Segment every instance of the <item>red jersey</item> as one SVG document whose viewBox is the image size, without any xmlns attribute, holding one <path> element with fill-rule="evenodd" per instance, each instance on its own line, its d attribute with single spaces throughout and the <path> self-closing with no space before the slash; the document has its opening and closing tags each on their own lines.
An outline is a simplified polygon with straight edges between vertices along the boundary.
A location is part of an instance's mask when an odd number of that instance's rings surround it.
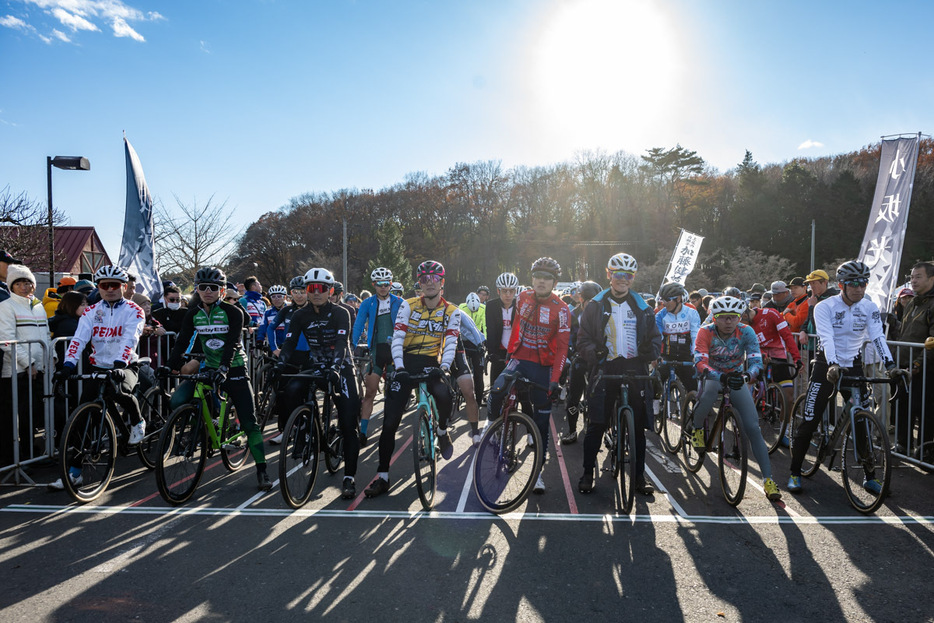
<svg viewBox="0 0 934 623">
<path fill-rule="evenodd" d="M 750 325 L 756 334 L 762 354 L 783 360 L 788 352 L 796 363 L 800 358 L 800 354 L 787 322 L 781 313 L 772 308 L 757 308 L 755 318 Z"/>
<path fill-rule="evenodd" d="M 515 317 L 507 350 L 511 358 L 535 362 L 545 366 L 551 366 L 551 382 L 558 382 L 567 357 L 570 334 L 570 314 L 568 306 L 553 293 L 543 301 L 537 298 L 533 290 L 527 290 L 517 297 Z"/>
</svg>

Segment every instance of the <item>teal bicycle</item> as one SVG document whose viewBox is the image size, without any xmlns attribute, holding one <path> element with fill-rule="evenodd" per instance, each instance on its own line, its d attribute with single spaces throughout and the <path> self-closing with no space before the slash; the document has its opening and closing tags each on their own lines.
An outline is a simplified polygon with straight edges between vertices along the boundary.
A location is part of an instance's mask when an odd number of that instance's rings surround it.
<svg viewBox="0 0 934 623">
<path fill-rule="evenodd" d="M 421 504 L 424 510 L 431 511 L 437 487 L 437 459 L 440 452 L 437 433 L 439 418 L 439 414 L 435 399 L 428 390 L 427 383 L 431 374 L 410 374 L 410 379 L 417 384 L 415 422 L 412 445 L 416 486 Z M 451 388 L 450 378 L 445 374 L 444 379 Z M 451 389 L 453 395 L 455 390 Z"/>
</svg>

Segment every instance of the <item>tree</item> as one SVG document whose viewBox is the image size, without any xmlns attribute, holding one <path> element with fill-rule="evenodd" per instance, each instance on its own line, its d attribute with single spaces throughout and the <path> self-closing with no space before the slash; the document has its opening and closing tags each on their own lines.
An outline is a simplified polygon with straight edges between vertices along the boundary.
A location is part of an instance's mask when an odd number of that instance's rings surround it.
<svg viewBox="0 0 934 623">
<path fill-rule="evenodd" d="M 705 161 L 694 151 L 685 149 L 678 143 L 675 148 L 665 150 L 661 148 L 650 148 L 642 158 L 645 163 L 645 170 L 659 181 L 662 188 L 666 195 L 667 207 L 673 209 L 676 218 L 675 225 L 683 228 L 690 205 L 688 198 L 688 187 L 704 184 L 705 180 L 698 178 L 704 171 Z"/>
<path fill-rule="evenodd" d="M 234 212 L 227 208 L 226 201 L 215 205 L 213 195 L 200 208 L 195 200 L 188 206 L 175 196 L 180 214 L 170 214 L 161 203 L 157 208 L 154 223 L 154 243 L 161 272 L 181 281 L 180 286 L 192 283 L 197 269 L 207 265 L 226 266 L 235 244 L 233 236 L 234 227 L 231 221 Z"/>
<path fill-rule="evenodd" d="M 35 270 L 48 271 L 48 213 L 46 205 L 38 201 L 30 199 L 25 192 L 14 195 L 8 186 L 0 191 L 0 248 L 23 262 Z M 52 226 L 63 225 L 68 221 L 62 212 L 54 209 Z M 56 258 L 56 264 L 64 257 L 59 251 Z"/>
<path fill-rule="evenodd" d="M 391 270 L 394 280 L 402 283 L 404 291 L 409 291 L 413 287 L 412 268 L 406 257 L 401 225 L 394 219 L 386 219 L 375 234 L 379 245 L 379 250 L 375 258 L 370 260 L 361 288 L 365 289 L 371 287 L 370 274 L 376 267 L 384 267 Z"/>
</svg>

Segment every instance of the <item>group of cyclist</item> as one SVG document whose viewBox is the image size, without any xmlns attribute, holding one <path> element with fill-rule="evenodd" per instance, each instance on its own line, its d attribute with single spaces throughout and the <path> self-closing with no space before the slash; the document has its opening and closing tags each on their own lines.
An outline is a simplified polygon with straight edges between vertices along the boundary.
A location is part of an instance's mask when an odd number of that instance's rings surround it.
<svg viewBox="0 0 934 623">
<path fill-rule="evenodd" d="M 245 325 L 261 327 L 259 336 L 275 359 L 275 376 L 284 378 L 277 409 L 280 432 L 290 412 L 307 400 L 314 381 L 287 373 L 312 368 L 326 370 L 340 379 L 336 405 L 344 458 L 343 499 L 355 498 L 359 450 L 365 444 L 381 378 L 388 387 L 379 439 L 377 476 L 363 494 L 373 498 L 389 491 L 395 437 L 413 389 L 423 378 L 438 407 L 438 441 L 442 458 L 453 456 L 453 383 L 464 396 L 472 444 L 479 444 L 486 361 L 490 363 L 491 388 L 487 408 L 488 420 L 498 417 L 508 379 L 519 373 L 533 383 L 521 403 L 537 425 L 547 454 L 552 406 L 566 390 L 567 431 L 559 442 L 575 443 L 583 398 L 589 415 L 584 432 L 580 493 L 592 493 L 597 481 L 597 458 L 620 384 L 627 383 L 635 424 L 635 490 L 649 496 L 655 489 L 645 477 L 645 431 L 653 414 L 654 388 L 645 380 L 606 380 L 645 376 L 653 366 L 672 366 L 688 391 L 700 387 L 689 442 L 699 448 L 705 445 L 703 422 L 721 392 L 728 392 L 758 464 L 768 500 L 780 499 L 748 386 L 763 373 L 763 356 L 788 366 L 774 366 L 775 379 L 790 393 L 793 367 L 801 368 L 801 357 L 782 314 L 766 309 L 750 309 L 741 291 L 730 287 L 711 302 L 705 325 L 681 284 L 668 282 L 659 290 L 657 309 L 633 288 L 639 266 L 633 256 L 622 252 L 610 257 L 606 269 L 607 288 L 589 280 L 579 285 L 569 306 L 554 290 L 563 271 L 556 260 L 542 256 L 530 266 L 531 287 L 521 291 L 517 275 L 508 271 L 496 277 L 496 299 L 483 287 L 459 307 L 444 299 L 445 269 L 439 261 L 423 261 L 416 270 L 418 295 L 405 299 L 394 293 L 393 272 L 380 266 L 370 274 L 374 292 L 355 309 L 334 296 L 339 285 L 330 270 L 314 267 L 285 286 L 271 286 L 269 307 L 248 288 L 246 306 L 224 297 L 228 280 L 221 268 L 201 267 L 195 275 L 195 294 L 163 373 L 179 374 L 200 367 L 229 396 L 255 462 L 258 489 L 271 489 L 242 336 Z M 840 374 L 861 375 L 860 346 L 869 339 L 892 377 L 898 373 L 883 336 L 880 310 L 864 296 L 870 269 L 854 260 L 836 269 L 841 294 L 821 300 L 812 310 L 818 345 L 807 393 L 804 424 L 794 434 L 788 491 L 801 491 L 800 470 L 807 444 Z M 135 349 L 142 331 L 144 312 L 122 295 L 129 279 L 125 269 L 108 265 L 95 274 L 101 300 L 85 310 L 58 378 L 71 377 L 84 348 L 91 347 L 90 365 L 119 381 L 118 402 L 129 412 L 131 446 L 142 439 L 146 428 L 133 392 L 139 365 Z M 361 398 L 355 381 L 354 347 L 365 339 L 368 353 Z M 180 384 L 172 398 L 173 408 L 189 401 L 195 388 L 187 381 Z M 199 362 L 182 363 L 192 349 L 201 353 Z M 532 491 L 546 491 L 540 472 Z M 880 486 L 868 472 L 865 488 Z M 84 392 L 96 392 L 89 382 Z M 80 470 L 69 475 L 79 481 Z"/>
</svg>

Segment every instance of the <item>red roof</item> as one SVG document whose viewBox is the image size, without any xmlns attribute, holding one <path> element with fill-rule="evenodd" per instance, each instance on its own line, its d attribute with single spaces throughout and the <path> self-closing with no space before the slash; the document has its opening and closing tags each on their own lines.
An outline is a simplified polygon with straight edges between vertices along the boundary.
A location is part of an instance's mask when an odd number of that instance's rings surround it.
<svg viewBox="0 0 934 623">
<path fill-rule="evenodd" d="M 95 227 L 58 226 L 54 228 L 54 242 L 56 261 L 55 272 L 68 273 L 92 272 L 101 265 L 113 264 L 94 228 Z M 38 228 L 32 232 L 36 237 L 35 242 L 28 244 L 34 249 L 22 253 L 21 260 L 35 271 L 48 272 L 48 245 L 47 228 Z M 14 233 L 21 233 L 24 228 L 15 228 Z"/>
</svg>

